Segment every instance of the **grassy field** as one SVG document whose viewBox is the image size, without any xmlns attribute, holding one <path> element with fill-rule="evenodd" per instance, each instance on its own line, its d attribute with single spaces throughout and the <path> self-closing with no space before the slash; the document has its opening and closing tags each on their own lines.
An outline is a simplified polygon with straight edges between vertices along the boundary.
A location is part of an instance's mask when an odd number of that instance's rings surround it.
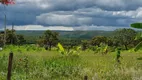
<svg viewBox="0 0 142 80">
<path fill-rule="evenodd" d="M 122 51 L 121 54 L 122 57 L 121 62 L 120 64 L 116 62 L 115 57 L 116 59 L 116 53 L 114 52 L 106 54 L 108 55 L 103 55 L 98 53 L 96 54 L 92 51 L 88 50 L 84 51 L 79 51 L 80 55 L 79 56 L 75 55 L 67 56 L 62 56 L 59 52 L 54 49 L 51 51 L 46 51 L 42 48 L 35 47 L 31 46 L 25 46 L 21 46 L 20 47 L 16 46 L 7 46 L 7 48 L 2 51 L 0 51 L 0 80 L 6 80 L 7 72 L 8 59 L 8 55 L 10 51 L 13 51 L 14 55 L 13 65 L 12 72 L 12 80 L 83 80 L 84 76 L 88 76 L 88 80 L 142 80 L 142 58 L 141 60 L 142 55 L 142 51 L 135 52 L 131 51 Z"/>
</svg>

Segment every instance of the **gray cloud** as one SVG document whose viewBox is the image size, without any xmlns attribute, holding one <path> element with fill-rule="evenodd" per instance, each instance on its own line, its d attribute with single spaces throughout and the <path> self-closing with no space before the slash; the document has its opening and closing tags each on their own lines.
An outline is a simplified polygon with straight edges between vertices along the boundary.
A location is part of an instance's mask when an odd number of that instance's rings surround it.
<svg viewBox="0 0 142 80">
<path fill-rule="evenodd" d="M 6 7 L 7 17 L 7 25 L 11 25 L 13 23 L 16 25 L 34 25 L 51 26 L 65 26 L 72 27 L 89 26 L 93 25 L 98 26 L 104 26 L 125 27 L 129 27 L 129 23 L 130 24 L 134 22 L 141 22 L 142 16 L 142 0 L 33 0 L 16 0 L 16 4 L 15 5 L 11 5 Z M 4 19 L 3 13 L 4 11 L 4 9 L 2 5 L 0 5 L 0 27 L 2 27 Z"/>
<path fill-rule="evenodd" d="M 65 15 L 61 14 L 48 13 L 44 14 L 40 14 L 42 15 L 36 17 L 37 21 L 37 23 L 41 24 L 39 23 L 51 26 L 74 26 L 87 25 L 88 23 L 88 25 L 92 22 L 92 18 L 90 17 L 80 17 L 73 14 L 63 14 Z"/>
</svg>

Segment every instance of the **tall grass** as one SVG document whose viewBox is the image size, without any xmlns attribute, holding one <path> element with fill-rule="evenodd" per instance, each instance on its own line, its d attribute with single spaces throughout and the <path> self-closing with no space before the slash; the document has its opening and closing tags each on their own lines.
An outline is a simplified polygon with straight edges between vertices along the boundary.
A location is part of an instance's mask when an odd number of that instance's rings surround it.
<svg viewBox="0 0 142 80">
<path fill-rule="evenodd" d="M 97 53 L 99 54 L 94 54 L 94 51 L 88 50 L 84 51 L 80 51 L 80 55 L 77 55 L 63 56 L 59 53 L 56 51 L 47 51 L 42 48 L 33 46 L 26 45 L 24 46 L 7 46 L 7 48 L 3 49 L 5 50 L 0 52 L 0 80 L 5 80 L 6 78 L 7 72 L 8 58 L 8 54 L 11 49 L 14 53 L 14 56 L 12 74 L 12 80 L 83 80 L 83 77 L 87 75 L 89 78 L 89 80 L 141 80 L 142 78 L 142 64 L 141 59 L 136 59 L 142 57 L 141 51 L 137 52 L 133 52 L 125 51 L 121 52 L 123 59 L 119 60 L 121 61 L 121 64 L 117 63 L 115 59 L 116 58 L 116 54 L 115 52 L 104 55 Z M 19 51 L 17 50 L 21 50 L 21 52 Z M 26 50 L 29 49 L 28 51 Z"/>
</svg>

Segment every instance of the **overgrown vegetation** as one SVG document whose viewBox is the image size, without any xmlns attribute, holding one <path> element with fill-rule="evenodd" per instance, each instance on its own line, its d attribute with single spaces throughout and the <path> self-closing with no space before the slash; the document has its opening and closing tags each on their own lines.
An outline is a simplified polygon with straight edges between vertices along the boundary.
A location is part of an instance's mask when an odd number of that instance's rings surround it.
<svg viewBox="0 0 142 80">
<path fill-rule="evenodd" d="M 58 32 L 54 32 L 49 30 L 45 31 L 40 37 L 36 39 L 36 43 L 28 44 L 30 43 L 26 41 L 25 36 L 21 35 L 17 35 L 14 30 L 7 30 L 7 34 L 6 43 L 5 47 L 0 52 L 0 64 L 1 62 L 0 71 L 0 80 L 5 80 L 7 75 L 8 55 L 8 53 L 12 51 L 14 53 L 14 57 L 12 71 L 12 80 L 83 80 L 84 76 L 88 76 L 89 80 L 141 80 L 142 78 L 142 65 L 141 60 L 142 60 L 141 56 L 142 56 L 141 44 L 142 38 L 137 36 L 140 34 L 132 29 L 117 29 L 119 30 L 115 30 L 112 36 L 95 36 L 89 39 L 74 39 L 70 38 L 66 39 L 59 39 L 60 35 Z M 120 63 L 116 62 L 117 54 L 117 49 L 121 47 L 121 58 L 118 60 L 122 62 Z M 0 34 L 0 38 L 1 46 L 3 45 L 3 40 L 4 34 L 2 31 Z M 134 52 L 137 51 L 139 52 Z"/>
<path fill-rule="evenodd" d="M 106 54 L 105 56 L 98 53 L 99 54 L 94 54 L 94 51 L 87 51 L 89 50 L 84 51 L 78 50 L 80 51 L 80 55 L 75 55 L 65 56 L 61 55 L 58 51 L 47 51 L 43 48 L 38 48 L 34 46 L 26 46 L 26 44 L 24 48 L 24 46 L 17 47 L 19 46 L 7 46 L 4 51 L 1 51 L 0 58 L 1 65 L 0 68 L 0 78 L 1 80 L 5 80 L 7 73 L 8 55 L 9 49 L 10 47 L 13 52 L 14 50 L 14 57 L 12 75 L 12 80 L 18 79 L 23 80 L 21 79 L 26 80 L 26 79 L 31 80 L 48 80 L 46 79 L 53 80 L 65 80 L 69 79 L 74 80 L 82 80 L 84 76 L 88 75 L 89 79 L 101 80 L 99 79 L 104 80 L 108 79 L 111 80 L 131 80 L 136 79 L 141 80 L 142 68 L 142 64 L 140 58 L 141 54 L 141 51 L 137 52 L 137 53 L 132 51 L 130 52 L 126 51 L 122 51 L 122 55 L 123 59 L 121 59 L 121 64 L 118 64 L 115 59 L 116 57 L 116 53 L 114 52 Z M 26 47 L 30 48 L 27 52 L 27 48 Z"/>
</svg>

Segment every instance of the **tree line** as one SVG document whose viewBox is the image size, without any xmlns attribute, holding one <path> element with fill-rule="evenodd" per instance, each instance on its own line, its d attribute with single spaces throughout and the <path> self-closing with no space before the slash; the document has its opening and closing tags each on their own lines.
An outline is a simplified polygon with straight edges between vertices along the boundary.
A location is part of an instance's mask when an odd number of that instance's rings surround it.
<svg viewBox="0 0 142 80">
<path fill-rule="evenodd" d="M 60 42 L 63 46 L 69 50 L 70 49 L 76 46 L 81 46 L 83 51 L 84 50 L 85 50 L 94 46 L 98 46 L 99 47 L 103 44 L 110 46 L 115 48 L 120 47 L 126 50 L 130 49 L 137 45 L 141 40 L 142 42 L 142 38 L 136 39 L 136 36 L 140 33 L 132 29 L 128 29 L 124 28 L 125 29 L 118 29 L 114 31 L 112 36 L 95 36 L 90 39 L 83 40 L 81 39 L 74 39 L 70 38 L 66 39 L 60 39 L 60 34 L 58 32 L 47 30 L 43 33 L 41 37 L 36 38 L 36 44 L 38 44 L 38 46 L 43 47 L 47 50 L 51 50 L 51 48 L 56 46 L 58 42 L 59 43 Z M 17 35 L 15 31 L 16 30 L 8 30 L 7 28 L 6 33 L 7 33 L 6 36 L 6 44 L 9 45 L 9 44 L 16 45 L 21 45 L 28 44 L 27 39 L 26 41 L 25 36 L 21 35 Z M 0 46 L 3 46 L 4 36 L 4 32 L 1 32 L 0 35 Z"/>
</svg>

